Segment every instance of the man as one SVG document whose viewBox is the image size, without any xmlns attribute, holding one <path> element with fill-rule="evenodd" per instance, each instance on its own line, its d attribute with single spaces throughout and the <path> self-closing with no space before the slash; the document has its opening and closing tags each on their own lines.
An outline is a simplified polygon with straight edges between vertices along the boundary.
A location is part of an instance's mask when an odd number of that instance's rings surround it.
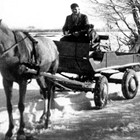
<svg viewBox="0 0 140 140">
<path fill-rule="evenodd" d="M 87 31 L 86 25 L 89 23 L 88 20 L 87 16 L 84 14 L 80 13 L 80 9 L 78 4 L 77 3 L 73 3 L 72 5 L 71 3 L 71 7 L 70 5 L 72 12 L 72 14 L 67 16 L 66 19 L 65 23 L 62 30 L 63 30 L 64 37 L 60 39 L 62 40 L 60 41 L 68 41 L 79 42 L 83 42 L 85 37 L 86 37 Z"/>
</svg>

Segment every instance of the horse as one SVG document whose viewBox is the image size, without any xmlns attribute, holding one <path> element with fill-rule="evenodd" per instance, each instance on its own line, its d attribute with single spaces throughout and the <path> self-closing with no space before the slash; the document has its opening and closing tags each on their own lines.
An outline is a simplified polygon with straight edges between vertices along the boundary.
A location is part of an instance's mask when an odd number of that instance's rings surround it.
<svg viewBox="0 0 140 140">
<path fill-rule="evenodd" d="M 10 140 L 11 136 L 12 138 L 13 133 L 12 131 L 14 127 L 12 111 L 12 105 L 11 101 L 12 97 L 12 92 L 13 84 L 14 82 L 18 83 L 19 87 L 19 98 L 18 107 L 20 114 L 20 120 L 19 118 L 20 123 L 19 128 L 17 132 L 17 140 L 26 140 L 26 135 L 24 131 L 25 126 L 24 117 L 24 112 L 25 104 L 24 106 L 26 92 L 27 88 L 27 85 L 30 79 L 35 78 L 36 78 L 37 82 L 39 85 L 44 97 L 44 101 L 46 104 L 46 106 L 44 106 L 44 110 L 41 119 L 45 119 L 45 123 L 44 125 L 46 129 L 50 120 L 49 118 L 51 114 L 50 111 L 51 103 L 53 99 L 55 86 L 53 81 L 51 81 L 46 77 L 40 76 L 39 73 L 42 72 L 49 72 L 54 75 L 57 71 L 59 63 L 59 53 L 55 44 L 51 39 L 43 37 L 34 37 L 37 42 L 34 46 L 33 44 L 34 44 L 28 36 L 22 31 L 15 31 L 11 29 L 5 24 L 1 21 L 0 22 L 0 70 L 3 80 L 3 85 L 6 97 L 7 109 L 9 120 L 9 126 L 8 130 L 5 135 L 5 140 Z M 37 74 L 26 73 L 28 67 L 37 70 Z M 47 102 L 46 100 L 48 100 L 48 104 Z"/>
</svg>

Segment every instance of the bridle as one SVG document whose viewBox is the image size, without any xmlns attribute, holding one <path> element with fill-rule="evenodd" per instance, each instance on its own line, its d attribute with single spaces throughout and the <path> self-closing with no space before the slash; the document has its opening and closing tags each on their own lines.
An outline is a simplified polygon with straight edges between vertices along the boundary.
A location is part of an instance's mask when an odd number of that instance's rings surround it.
<svg viewBox="0 0 140 140">
<path fill-rule="evenodd" d="M 19 41 L 17 41 L 16 34 L 13 30 L 13 32 L 15 40 L 15 44 L 12 45 L 12 46 L 7 49 L 6 49 L 3 51 L 1 57 L 0 55 L 0 59 L 4 57 L 10 50 L 18 46 L 20 42 L 24 41 L 25 39 L 29 38 L 25 33 L 25 37 L 23 38 Z M 31 62 L 31 63 L 26 62 L 28 63 L 24 62 L 23 62 L 19 64 L 24 65 L 28 67 L 28 68 L 32 68 L 37 70 L 38 72 L 39 70 L 39 66 L 35 65 L 37 64 L 37 61 L 35 57 L 35 63 Z M 35 49 L 34 47 L 33 49 Z M 35 53 L 37 52 L 33 52 Z M 34 55 L 35 55 L 36 54 L 34 54 Z M 32 61 L 32 58 L 31 59 Z"/>
<path fill-rule="evenodd" d="M 15 40 L 15 44 L 14 44 L 10 47 L 9 48 L 4 50 L 2 53 L 1 57 L 0 58 L 4 57 L 10 50 L 18 46 L 20 42 L 24 41 L 27 37 L 26 35 L 23 39 L 22 39 L 19 41 L 17 41 L 16 34 L 13 30 L 13 32 Z"/>
</svg>

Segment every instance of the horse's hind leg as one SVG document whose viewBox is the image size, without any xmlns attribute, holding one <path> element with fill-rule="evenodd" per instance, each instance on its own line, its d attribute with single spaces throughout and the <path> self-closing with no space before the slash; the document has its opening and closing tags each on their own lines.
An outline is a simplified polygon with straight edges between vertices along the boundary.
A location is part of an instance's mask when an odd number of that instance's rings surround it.
<svg viewBox="0 0 140 140">
<path fill-rule="evenodd" d="M 41 124 L 45 119 L 45 128 L 47 128 L 49 123 L 50 119 L 49 119 L 51 114 L 50 111 L 52 103 L 54 96 L 54 88 L 55 88 L 54 84 L 50 81 L 46 80 L 48 79 L 44 77 L 40 77 L 42 78 L 37 79 L 37 83 L 38 83 L 41 89 L 44 99 L 44 106 L 43 113 L 40 119 Z"/>
<path fill-rule="evenodd" d="M 45 80 L 47 84 L 48 88 L 48 92 L 47 93 L 48 97 L 47 110 L 45 122 L 45 126 L 47 129 L 49 122 L 50 124 L 50 118 L 51 114 L 50 110 L 52 105 L 53 102 L 54 104 L 54 96 L 55 90 L 55 86 L 54 82 L 46 78 Z M 59 57 L 57 57 L 57 58 L 52 64 L 51 69 L 50 69 L 52 74 L 55 74 L 58 68 L 59 62 Z"/>
<path fill-rule="evenodd" d="M 14 127 L 13 121 L 12 108 L 11 97 L 12 99 L 12 92 L 13 82 L 7 80 L 3 78 L 3 84 L 6 96 L 7 104 L 7 109 L 9 117 L 9 128 L 5 136 L 5 140 L 11 139 L 9 138 L 12 137 L 13 134 L 12 131 Z"/>
<path fill-rule="evenodd" d="M 48 94 L 47 92 L 48 98 L 47 109 L 45 123 L 45 128 L 48 128 L 49 122 L 50 124 L 50 120 L 51 112 L 50 111 L 52 103 L 54 100 L 54 98 L 55 86 L 53 82 L 49 81 L 48 84 Z"/>
<path fill-rule="evenodd" d="M 45 81 L 45 77 L 41 76 L 36 80 L 38 84 L 40 87 L 40 94 L 43 95 L 44 104 L 43 113 L 40 118 L 39 123 L 42 123 L 44 119 L 46 111 L 46 104 L 47 100 L 46 102 L 47 98 L 47 93 L 48 91 L 47 86 Z"/>
<path fill-rule="evenodd" d="M 18 106 L 20 114 L 20 124 L 19 129 L 17 133 L 17 140 L 21 140 L 19 139 L 23 140 L 26 140 L 26 137 L 24 133 L 24 126 L 25 128 L 24 118 L 23 114 L 25 106 L 24 105 L 26 91 L 27 85 L 27 81 L 21 81 L 19 84 L 19 95 L 20 93 L 19 97 L 19 101 Z"/>
</svg>

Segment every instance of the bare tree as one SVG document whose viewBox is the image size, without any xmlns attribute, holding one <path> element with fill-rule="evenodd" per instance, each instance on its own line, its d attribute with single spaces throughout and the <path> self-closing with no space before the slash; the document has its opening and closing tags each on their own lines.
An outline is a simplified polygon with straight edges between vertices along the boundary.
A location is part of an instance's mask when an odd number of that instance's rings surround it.
<svg viewBox="0 0 140 140">
<path fill-rule="evenodd" d="M 98 6 L 94 9 L 97 9 L 100 16 L 105 19 L 106 23 L 106 24 L 109 28 L 110 29 L 117 29 L 124 34 L 124 38 L 119 38 L 119 39 L 123 44 L 128 45 L 131 49 L 135 47 L 137 44 L 137 48 L 138 46 L 137 42 L 138 44 L 140 37 L 140 0 L 104 0 L 89 0 L 93 3 L 94 7 L 95 5 Z M 130 33 L 131 34 L 127 34 L 126 31 L 127 29 Z"/>
</svg>

